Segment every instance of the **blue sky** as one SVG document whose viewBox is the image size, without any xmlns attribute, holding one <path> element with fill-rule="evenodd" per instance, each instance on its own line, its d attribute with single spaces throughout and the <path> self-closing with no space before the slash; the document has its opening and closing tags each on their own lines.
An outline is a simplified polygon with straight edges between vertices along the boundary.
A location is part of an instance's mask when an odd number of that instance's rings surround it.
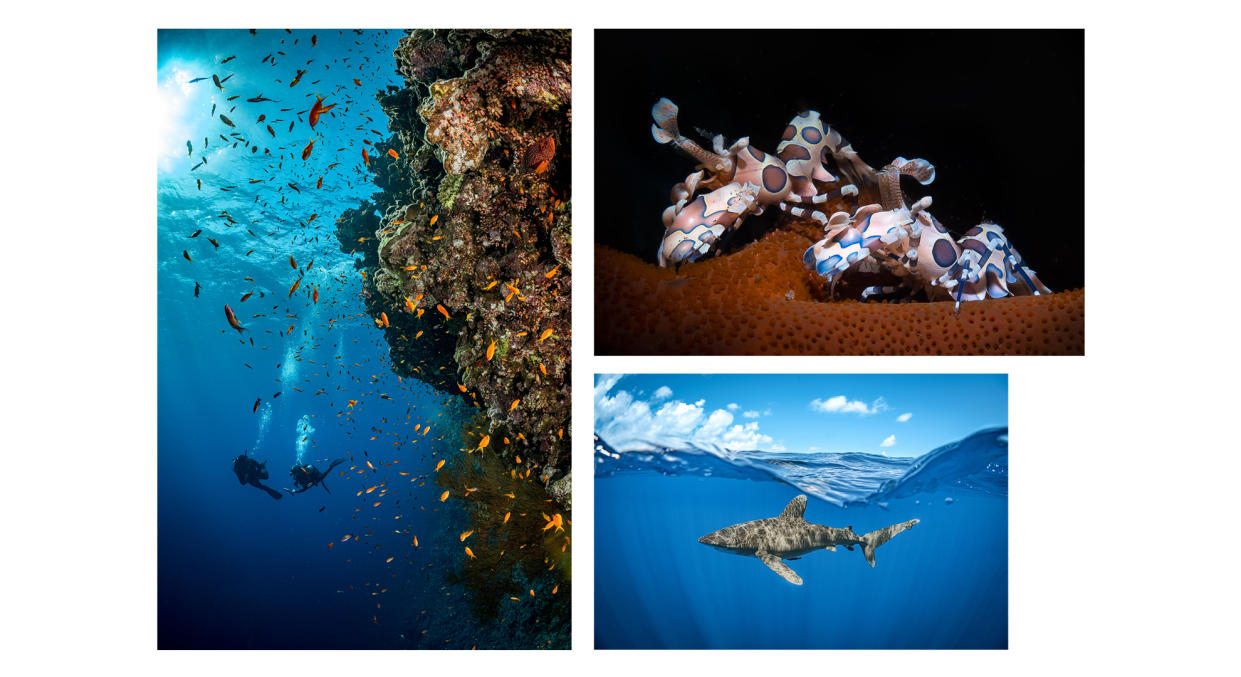
<svg viewBox="0 0 1241 677">
<path fill-rule="evenodd" d="M 825 374 L 638 374 L 634 375 L 596 375 L 594 392 L 595 432 L 619 450 L 648 449 L 651 443 L 668 445 L 684 440 L 717 444 L 728 448 L 797 452 L 864 452 L 899 456 L 917 456 L 986 427 L 1008 425 L 1007 375 L 1001 374 L 903 374 L 855 375 Z"/>
</svg>

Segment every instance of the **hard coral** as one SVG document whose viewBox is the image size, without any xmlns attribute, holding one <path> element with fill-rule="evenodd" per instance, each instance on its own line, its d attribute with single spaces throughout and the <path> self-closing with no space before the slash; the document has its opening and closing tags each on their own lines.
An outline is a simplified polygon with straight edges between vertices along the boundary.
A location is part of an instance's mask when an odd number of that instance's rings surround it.
<svg viewBox="0 0 1241 677">
<path fill-rule="evenodd" d="M 460 77 L 430 83 L 430 96 L 423 100 L 417 111 L 426 123 L 426 141 L 439 147 L 440 158 L 450 175 L 479 167 L 493 139 L 509 125 L 509 115 L 521 106 L 523 114 L 533 111 L 555 111 L 567 106 L 571 95 L 569 62 L 567 52 L 541 34 L 524 34 L 522 39 L 492 43 L 489 49 L 484 48 L 476 65 Z"/>
<path fill-rule="evenodd" d="M 737 252 L 682 267 L 679 272 L 661 268 L 603 246 L 596 246 L 596 352 L 603 354 L 731 354 L 946 355 L 1084 354 L 1084 291 L 966 303 L 955 316 L 952 302 L 894 304 L 826 301 L 819 296 L 822 284 L 800 265 L 806 238 L 790 231 L 777 230 Z"/>
</svg>

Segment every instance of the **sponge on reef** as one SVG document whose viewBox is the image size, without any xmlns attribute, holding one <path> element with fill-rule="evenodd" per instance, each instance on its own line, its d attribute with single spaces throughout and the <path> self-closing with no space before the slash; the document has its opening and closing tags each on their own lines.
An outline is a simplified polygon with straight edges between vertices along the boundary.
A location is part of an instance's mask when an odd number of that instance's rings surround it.
<svg viewBox="0 0 1241 677">
<path fill-rule="evenodd" d="M 597 354 L 742 355 L 1084 355 L 1084 289 L 1045 295 L 964 302 L 955 316 L 953 302 L 897 303 L 824 300 L 822 279 L 801 265 L 806 239 L 792 231 L 776 230 L 737 252 L 682 266 L 678 273 L 603 246 L 595 249 L 595 333 Z"/>
</svg>

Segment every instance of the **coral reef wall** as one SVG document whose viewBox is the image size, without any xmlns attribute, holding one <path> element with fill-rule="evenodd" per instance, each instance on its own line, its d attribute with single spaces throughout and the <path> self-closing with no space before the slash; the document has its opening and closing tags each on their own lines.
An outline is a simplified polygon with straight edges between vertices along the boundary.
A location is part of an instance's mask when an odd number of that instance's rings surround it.
<svg viewBox="0 0 1241 677">
<path fill-rule="evenodd" d="M 381 192 L 337 220 L 337 235 L 343 251 L 359 254 L 368 311 L 384 329 L 397 372 L 463 398 L 484 412 L 490 425 L 521 434 L 522 453 L 543 466 L 547 483 L 568 470 L 570 381 L 570 140 L 571 103 L 569 31 L 475 30 L 413 30 L 401 40 L 394 56 L 407 85 L 377 94 L 388 117 L 388 137 L 365 150 L 365 162 Z"/>
</svg>

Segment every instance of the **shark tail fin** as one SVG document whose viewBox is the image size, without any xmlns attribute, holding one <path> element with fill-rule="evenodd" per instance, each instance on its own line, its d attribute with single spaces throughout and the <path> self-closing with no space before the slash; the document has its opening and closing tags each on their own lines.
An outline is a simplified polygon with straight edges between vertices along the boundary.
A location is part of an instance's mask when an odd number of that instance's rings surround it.
<svg viewBox="0 0 1241 677">
<path fill-rule="evenodd" d="M 876 548 L 885 543 L 896 535 L 914 526 L 920 521 L 916 519 L 896 524 L 873 531 L 861 536 L 863 553 L 866 560 L 871 567 L 875 566 L 874 552 Z"/>
</svg>

